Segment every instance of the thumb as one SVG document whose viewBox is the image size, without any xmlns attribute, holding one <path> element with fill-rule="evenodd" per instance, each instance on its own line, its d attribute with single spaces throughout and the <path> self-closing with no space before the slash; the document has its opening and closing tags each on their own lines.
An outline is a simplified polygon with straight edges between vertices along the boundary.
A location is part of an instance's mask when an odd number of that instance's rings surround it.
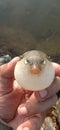
<svg viewBox="0 0 60 130">
<path fill-rule="evenodd" d="M 16 64 L 19 60 L 21 58 L 18 57 L 13 58 L 9 63 L 8 63 L 1 66 L 0 67 L 0 77 L 10 78 L 14 76 L 14 68 Z"/>
<path fill-rule="evenodd" d="M 13 87 L 14 73 L 14 68 L 16 64 L 19 59 L 19 57 L 17 57 L 13 59 L 8 63 L 1 66 L 0 67 L 0 96 L 1 96 L 8 93 L 12 91 Z"/>
</svg>

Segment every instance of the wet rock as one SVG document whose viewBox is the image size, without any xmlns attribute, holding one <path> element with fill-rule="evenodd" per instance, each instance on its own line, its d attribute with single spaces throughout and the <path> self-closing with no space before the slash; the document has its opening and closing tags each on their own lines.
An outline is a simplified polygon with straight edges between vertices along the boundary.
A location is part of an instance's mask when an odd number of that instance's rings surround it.
<svg viewBox="0 0 60 130">
<path fill-rule="evenodd" d="M 56 104 L 57 105 L 55 105 L 49 110 L 47 115 L 42 126 L 40 130 L 60 130 L 60 97 L 59 99 Z"/>
<path fill-rule="evenodd" d="M 0 66 L 3 64 L 7 63 L 11 60 L 11 56 L 7 55 L 9 54 L 3 55 L 5 54 L 0 54 Z"/>
<path fill-rule="evenodd" d="M 45 118 L 44 124 L 43 124 L 41 129 L 39 130 L 56 130 L 53 123 L 51 118 L 50 117 L 46 117 L 48 118 Z"/>
</svg>

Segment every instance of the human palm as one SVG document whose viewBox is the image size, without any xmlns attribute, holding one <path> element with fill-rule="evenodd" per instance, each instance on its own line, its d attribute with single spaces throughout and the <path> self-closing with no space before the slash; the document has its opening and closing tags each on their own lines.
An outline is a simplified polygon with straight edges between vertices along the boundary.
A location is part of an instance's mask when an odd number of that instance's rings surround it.
<svg viewBox="0 0 60 130">
<path fill-rule="evenodd" d="M 19 57 L 16 58 L 12 60 L 8 63 L 4 65 L 0 66 L 0 118 L 3 119 L 4 121 L 7 122 L 9 125 L 12 126 L 14 130 L 22 130 L 23 128 L 26 128 L 24 130 L 28 130 L 28 128 L 30 128 L 30 130 L 35 130 L 35 129 L 38 130 L 41 125 L 45 117 L 45 112 L 47 109 L 51 108 L 56 102 L 57 100 L 56 92 L 60 89 L 60 77 L 55 79 L 51 86 L 48 88 L 48 90 L 47 90 L 49 94 L 46 96 L 46 93 L 44 91 L 46 91 L 45 89 L 42 93 L 40 92 L 40 95 L 39 92 L 34 93 L 34 92 L 31 92 L 30 91 L 29 92 L 24 90 L 21 86 L 18 85 L 14 78 L 14 68 L 16 64 L 19 59 Z M 60 73 L 60 66 L 59 65 L 56 65 L 54 63 L 55 71 L 56 71 L 56 75 L 58 75 L 59 76 Z M 27 108 L 28 111 L 27 111 L 27 113 L 25 113 L 25 115 L 24 115 L 24 111 L 22 111 L 22 114 L 20 110 L 21 106 L 23 109 L 22 110 L 24 110 L 25 106 Z M 41 95 L 42 93 L 45 93 L 45 94 L 42 94 L 47 97 L 41 98 Z M 48 99 L 46 100 L 46 99 Z M 42 101 L 44 101 L 42 102 Z M 52 102 L 51 101 L 52 101 Z M 26 111 L 25 112 L 26 112 Z"/>
</svg>

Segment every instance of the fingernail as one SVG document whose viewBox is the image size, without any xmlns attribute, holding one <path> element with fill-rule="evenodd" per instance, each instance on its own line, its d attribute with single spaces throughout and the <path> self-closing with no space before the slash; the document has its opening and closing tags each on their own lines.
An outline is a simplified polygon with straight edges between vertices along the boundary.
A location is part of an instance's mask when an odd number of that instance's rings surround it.
<svg viewBox="0 0 60 130">
<path fill-rule="evenodd" d="M 26 127 L 24 128 L 22 129 L 24 130 L 30 130 L 30 128 Z"/>
<path fill-rule="evenodd" d="M 19 112 L 20 114 L 24 115 L 28 113 L 26 107 L 21 107 L 20 109 L 19 107 Z"/>
<path fill-rule="evenodd" d="M 41 98 L 45 98 L 46 97 L 48 93 L 47 94 L 47 90 L 43 90 L 39 92 L 39 94 Z"/>
<path fill-rule="evenodd" d="M 20 59 L 18 56 L 16 57 L 15 57 L 10 61 L 12 62 Z"/>
</svg>

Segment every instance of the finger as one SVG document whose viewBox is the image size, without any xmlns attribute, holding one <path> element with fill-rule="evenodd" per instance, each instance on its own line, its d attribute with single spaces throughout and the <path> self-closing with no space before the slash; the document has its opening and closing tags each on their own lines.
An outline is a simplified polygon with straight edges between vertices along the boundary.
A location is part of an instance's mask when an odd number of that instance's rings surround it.
<svg viewBox="0 0 60 130">
<path fill-rule="evenodd" d="M 15 65 L 19 59 L 19 57 L 17 57 L 15 58 L 8 63 L 1 66 L 0 67 L 0 96 L 8 93 L 12 91 L 13 87 L 14 71 L 14 69 Z"/>
<path fill-rule="evenodd" d="M 39 130 L 44 120 L 44 119 L 43 115 L 42 117 L 40 116 L 36 116 L 38 115 L 34 116 L 28 119 L 28 117 L 26 121 L 23 121 L 25 122 L 21 124 L 17 129 L 18 130 Z"/>
<path fill-rule="evenodd" d="M 56 76 L 60 76 L 60 65 L 56 63 L 53 62 L 53 65 L 55 69 L 55 72 Z"/>
<path fill-rule="evenodd" d="M 23 94 L 23 90 L 21 89 L 16 88 L 11 92 L 10 93 L 3 95 L 5 96 L 0 96 L 0 118 L 7 122 L 8 122 L 13 119 L 14 115 L 15 116 L 18 105 L 22 102 Z"/>
<path fill-rule="evenodd" d="M 51 97 L 57 93 L 60 89 L 60 77 L 56 77 L 51 85 L 46 89 L 41 91 L 35 92 L 35 95 L 38 101 L 40 102 L 45 100 Z"/>
<path fill-rule="evenodd" d="M 17 60 L 18 62 L 20 58 L 18 57 L 16 57 L 13 59 L 8 63 L 1 66 L 0 67 L 0 76 L 9 78 L 14 76 L 14 68 L 17 62 Z"/>
<path fill-rule="evenodd" d="M 32 100 L 32 96 L 30 99 L 31 100 L 29 100 L 24 104 L 20 105 L 18 108 L 18 113 L 21 115 L 25 115 L 29 116 L 27 115 L 40 114 L 38 113 L 43 112 L 49 109 L 55 104 L 57 100 L 57 96 L 56 95 L 52 97 L 51 98 L 46 100 L 47 101 L 42 102 L 38 102 L 35 98 L 35 95 L 33 99 Z"/>
</svg>

